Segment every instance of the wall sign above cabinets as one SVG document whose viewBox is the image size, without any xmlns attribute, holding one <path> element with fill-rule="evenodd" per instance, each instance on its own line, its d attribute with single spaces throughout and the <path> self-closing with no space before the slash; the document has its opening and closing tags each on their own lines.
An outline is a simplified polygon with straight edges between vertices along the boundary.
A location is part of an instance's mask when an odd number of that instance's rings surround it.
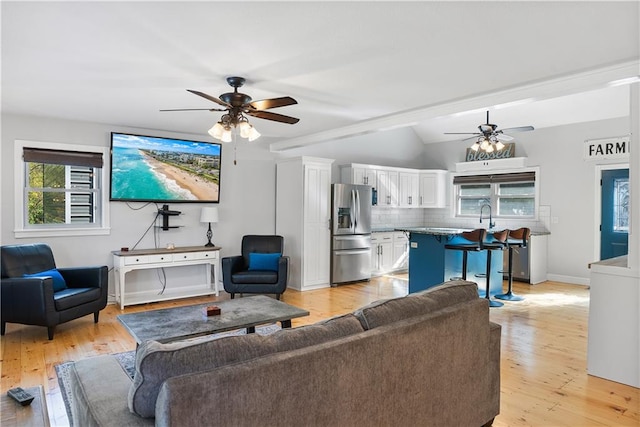
<svg viewBox="0 0 640 427">
<path fill-rule="evenodd" d="M 503 143 L 504 147 L 501 149 L 496 149 L 491 152 L 488 152 L 481 149 L 475 151 L 471 148 L 466 148 L 466 154 L 465 161 L 469 162 L 478 161 L 482 161 L 499 159 L 503 159 L 515 157 L 515 143 Z"/>
<path fill-rule="evenodd" d="M 584 149 L 584 160 L 615 159 L 629 159 L 630 139 L 630 135 L 625 136 L 601 139 L 585 140 Z"/>
</svg>

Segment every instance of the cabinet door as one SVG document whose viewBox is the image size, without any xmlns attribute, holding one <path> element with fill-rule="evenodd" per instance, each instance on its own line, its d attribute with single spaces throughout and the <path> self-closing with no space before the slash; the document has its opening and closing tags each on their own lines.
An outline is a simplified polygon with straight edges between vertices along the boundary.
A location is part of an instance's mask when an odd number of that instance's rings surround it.
<svg viewBox="0 0 640 427">
<path fill-rule="evenodd" d="M 382 170 L 376 170 L 376 179 L 378 187 L 378 206 L 394 207 L 397 206 L 398 192 L 398 171 Z"/>
<path fill-rule="evenodd" d="M 403 207 L 419 207 L 419 174 L 412 172 L 400 172 L 398 175 L 399 179 L 398 188 L 398 206 Z"/>
<path fill-rule="evenodd" d="M 329 221 L 330 209 L 329 205 L 330 193 L 330 169 L 325 166 L 305 165 L 304 218 L 304 242 L 303 263 L 303 279 L 304 285 L 309 285 L 327 283 L 330 279 L 330 238 Z"/>
<path fill-rule="evenodd" d="M 383 238 L 383 243 L 380 243 L 380 267 L 380 271 L 386 272 L 394 270 L 393 246 L 393 242 L 391 236 Z"/>
<path fill-rule="evenodd" d="M 351 175 L 351 183 L 361 185 L 369 185 L 373 187 L 377 186 L 376 185 L 376 174 L 375 170 L 367 167 L 354 166 L 350 169 L 352 170 Z"/>
<path fill-rule="evenodd" d="M 408 246 L 409 242 L 407 237 L 401 232 L 397 233 L 394 233 L 393 242 L 393 270 L 408 269 Z"/>
<path fill-rule="evenodd" d="M 421 172 L 419 175 L 419 192 L 420 206 L 427 208 L 436 208 L 445 207 L 446 203 L 446 173 L 441 171 L 435 172 Z"/>
</svg>

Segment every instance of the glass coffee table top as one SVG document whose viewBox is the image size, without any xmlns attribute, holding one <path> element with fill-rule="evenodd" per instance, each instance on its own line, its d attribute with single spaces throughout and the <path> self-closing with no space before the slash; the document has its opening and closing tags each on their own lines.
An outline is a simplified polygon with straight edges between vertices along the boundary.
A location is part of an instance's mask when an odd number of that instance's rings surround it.
<svg viewBox="0 0 640 427">
<path fill-rule="evenodd" d="M 259 295 L 223 301 L 118 315 L 117 318 L 139 344 L 145 341 L 154 340 L 163 343 L 245 328 L 251 333 L 257 325 L 281 322 L 283 328 L 291 327 L 291 319 L 309 315 L 308 311 L 293 306 L 264 295 Z M 221 315 L 206 316 L 206 308 L 210 306 L 218 306 L 221 310 Z"/>
</svg>

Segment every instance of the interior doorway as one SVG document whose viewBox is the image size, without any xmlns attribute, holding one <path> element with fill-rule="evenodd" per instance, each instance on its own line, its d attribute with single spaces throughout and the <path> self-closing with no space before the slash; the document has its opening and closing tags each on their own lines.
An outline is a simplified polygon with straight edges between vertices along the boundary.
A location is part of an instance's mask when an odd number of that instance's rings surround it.
<svg viewBox="0 0 640 427">
<path fill-rule="evenodd" d="M 628 254 L 629 208 L 629 172 L 628 165 L 612 165 L 612 167 L 602 168 L 600 172 L 600 192 L 599 259 L 603 260 Z"/>
</svg>

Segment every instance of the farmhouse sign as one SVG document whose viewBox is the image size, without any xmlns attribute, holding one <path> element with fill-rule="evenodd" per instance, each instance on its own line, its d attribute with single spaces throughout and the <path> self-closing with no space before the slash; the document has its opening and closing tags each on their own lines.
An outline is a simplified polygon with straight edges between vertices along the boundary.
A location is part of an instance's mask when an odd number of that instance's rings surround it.
<svg viewBox="0 0 640 427">
<path fill-rule="evenodd" d="M 623 137 L 618 137 L 601 139 L 585 140 L 584 147 L 584 160 L 613 159 L 629 159 L 630 140 L 630 136 L 625 136 Z"/>
<path fill-rule="evenodd" d="M 481 149 L 475 151 L 470 148 L 467 148 L 466 153 L 466 162 L 481 161 L 491 160 L 498 159 L 504 159 L 508 158 L 515 157 L 515 143 L 505 143 L 503 148 L 500 150 L 495 149 L 494 151 L 489 153 Z"/>
</svg>

